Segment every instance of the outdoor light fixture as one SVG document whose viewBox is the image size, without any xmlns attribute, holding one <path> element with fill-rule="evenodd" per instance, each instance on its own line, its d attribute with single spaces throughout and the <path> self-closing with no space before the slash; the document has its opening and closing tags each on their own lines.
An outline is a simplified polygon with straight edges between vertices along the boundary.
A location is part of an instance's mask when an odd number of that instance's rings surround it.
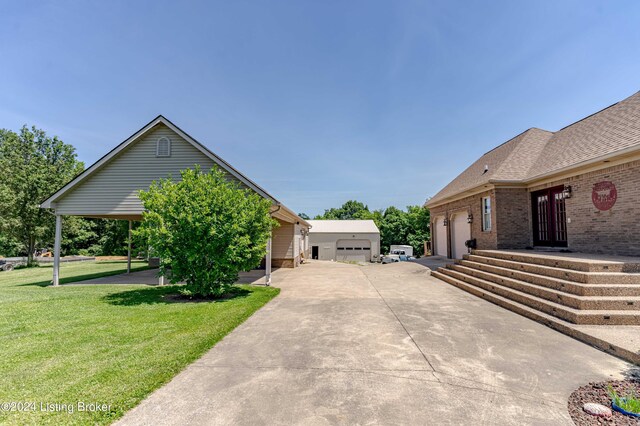
<svg viewBox="0 0 640 426">
<path fill-rule="evenodd" d="M 467 219 L 467 223 L 471 224 L 473 221 L 473 215 L 470 213 L 469 212 Z"/>
<path fill-rule="evenodd" d="M 449 224 L 448 218 L 445 218 L 443 224 L 444 226 L 448 226 Z"/>
<path fill-rule="evenodd" d="M 571 198 L 572 194 L 572 189 L 571 185 L 565 185 L 563 191 L 563 195 L 565 199 Z"/>
</svg>

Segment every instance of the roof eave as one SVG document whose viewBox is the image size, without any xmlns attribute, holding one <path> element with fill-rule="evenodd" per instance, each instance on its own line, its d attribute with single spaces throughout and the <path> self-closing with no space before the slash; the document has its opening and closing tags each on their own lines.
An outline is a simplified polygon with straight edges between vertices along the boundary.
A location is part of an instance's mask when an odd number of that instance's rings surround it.
<svg viewBox="0 0 640 426">
<path fill-rule="evenodd" d="M 470 196 L 474 195 L 478 193 L 483 192 L 490 190 L 495 186 L 489 181 L 488 183 L 484 183 L 465 190 L 451 195 L 447 197 L 440 199 L 430 199 L 426 201 L 424 205 L 429 208 L 433 208 Z"/>
<path fill-rule="evenodd" d="M 557 169 L 534 176 L 523 181 L 524 183 L 529 184 L 533 182 L 572 171 L 573 170 L 593 165 L 598 163 L 612 160 L 616 158 L 621 157 L 638 152 L 640 152 L 640 144 L 634 146 L 615 151 L 614 152 L 597 157 Z"/>
</svg>

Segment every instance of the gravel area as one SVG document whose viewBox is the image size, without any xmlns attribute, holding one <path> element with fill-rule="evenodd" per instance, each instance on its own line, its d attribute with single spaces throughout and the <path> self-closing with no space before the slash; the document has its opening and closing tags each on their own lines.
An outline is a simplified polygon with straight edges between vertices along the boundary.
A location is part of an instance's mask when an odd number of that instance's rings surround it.
<svg viewBox="0 0 640 426">
<path fill-rule="evenodd" d="M 640 425 L 640 419 L 624 415 L 618 412 L 614 411 L 612 417 L 604 418 L 593 416 L 586 413 L 583 409 L 583 404 L 591 402 L 598 403 L 611 408 L 611 401 L 608 395 L 608 386 L 610 385 L 620 396 L 635 388 L 636 394 L 640 394 L 640 381 L 624 380 L 626 381 L 614 381 L 590 383 L 575 390 L 570 396 L 568 402 L 568 410 L 575 424 L 579 426 L 602 425 L 629 425 L 636 426 Z"/>
</svg>

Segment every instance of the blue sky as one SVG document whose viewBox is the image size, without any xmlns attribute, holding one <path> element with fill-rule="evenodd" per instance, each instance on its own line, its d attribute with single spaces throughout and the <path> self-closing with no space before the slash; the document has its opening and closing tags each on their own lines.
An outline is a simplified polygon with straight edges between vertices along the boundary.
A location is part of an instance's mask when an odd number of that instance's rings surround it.
<svg viewBox="0 0 640 426">
<path fill-rule="evenodd" d="M 92 163 L 158 114 L 163 114 L 296 211 L 313 214 L 356 198 L 374 208 L 421 204 L 483 153 L 530 127 L 556 130 L 640 90 L 640 3 L 636 1 L 360 1 L 113 1 L 0 1 L 0 127 L 14 129 L 32 123 L 76 146 L 80 160 Z"/>
</svg>

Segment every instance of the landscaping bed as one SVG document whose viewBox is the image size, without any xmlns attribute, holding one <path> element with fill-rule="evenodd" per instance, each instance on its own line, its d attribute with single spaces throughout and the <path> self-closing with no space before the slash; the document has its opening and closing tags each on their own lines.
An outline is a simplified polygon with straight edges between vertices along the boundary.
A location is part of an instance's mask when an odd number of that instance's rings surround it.
<svg viewBox="0 0 640 426">
<path fill-rule="evenodd" d="M 3 329 L 0 340 L 0 403 L 14 402 L 22 404 L 22 411 L 0 410 L 0 424 L 109 424 L 136 405 L 150 393 L 170 380 L 186 366 L 198 358 L 262 306 L 278 294 L 278 288 L 242 286 L 236 297 L 223 300 L 188 303 L 172 300 L 180 286 L 108 285 L 79 285 L 50 287 L 52 269 L 49 265 L 0 273 L 0 323 Z M 72 262 L 61 266 L 62 283 L 126 272 L 126 262 Z M 77 403 L 105 405 L 108 409 L 97 411 L 79 411 Z M 133 270 L 146 269 L 144 262 L 133 262 Z M 76 407 L 69 413 L 68 406 Z"/>
<path fill-rule="evenodd" d="M 611 408 L 611 398 L 609 394 L 609 386 L 620 395 L 626 394 L 630 391 L 635 390 L 635 395 L 640 395 L 640 381 L 634 380 L 624 380 L 622 381 L 594 382 L 576 389 L 570 396 L 568 402 L 568 409 L 574 423 L 579 426 L 604 425 L 625 425 L 636 426 L 640 425 L 640 419 L 625 415 L 614 410 L 611 417 L 597 417 L 586 413 L 583 409 L 584 403 L 597 403 Z"/>
</svg>

